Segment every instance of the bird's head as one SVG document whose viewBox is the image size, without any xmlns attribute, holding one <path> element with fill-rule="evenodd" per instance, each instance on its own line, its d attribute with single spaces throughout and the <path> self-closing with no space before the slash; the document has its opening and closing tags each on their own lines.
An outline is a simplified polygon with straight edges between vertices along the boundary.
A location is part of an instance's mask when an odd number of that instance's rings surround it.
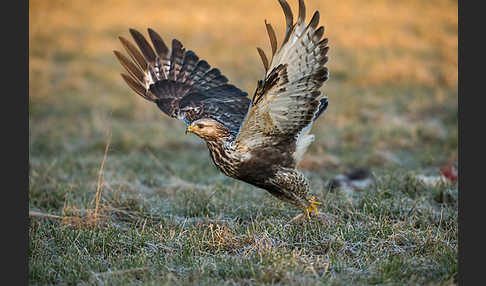
<svg viewBox="0 0 486 286">
<path fill-rule="evenodd" d="M 204 118 L 195 121 L 190 125 L 186 128 L 186 134 L 189 132 L 197 135 L 201 138 L 206 141 L 217 141 L 223 138 L 229 137 L 230 135 L 229 131 L 224 125 L 217 121 L 213 119 L 208 118 Z"/>
</svg>

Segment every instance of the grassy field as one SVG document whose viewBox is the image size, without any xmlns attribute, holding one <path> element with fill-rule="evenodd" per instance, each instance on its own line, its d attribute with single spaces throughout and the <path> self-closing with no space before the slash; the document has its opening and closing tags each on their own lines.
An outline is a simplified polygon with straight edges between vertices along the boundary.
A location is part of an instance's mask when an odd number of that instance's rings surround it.
<svg viewBox="0 0 486 286">
<path fill-rule="evenodd" d="M 221 69 L 231 82 L 251 94 L 264 71 L 255 46 L 270 50 L 263 19 L 272 23 L 281 42 L 284 29 L 284 16 L 277 1 L 197 1 L 88 1 L 34 0 L 30 2 L 29 51 L 29 158 L 30 172 L 29 209 L 38 213 L 30 218 L 28 262 L 30 285 L 243 285 L 282 284 L 315 285 L 456 285 L 458 266 L 457 184 L 447 181 L 434 185 L 420 181 L 417 176 L 439 176 L 439 168 L 449 163 L 457 164 L 458 149 L 457 104 L 457 1 L 307 0 L 308 18 L 318 8 L 330 43 L 330 78 L 322 91 L 329 96 L 329 108 L 312 129 L 317 138 L 299 166 L 311 180 L 313 192 L 323 204 L 320 209 L 329 219 L 302 223 L 288 223 L 299 211 L 273 198 L 265 191 L 225 177 L 211 164 L 205 143 L 195 136 L 185 136 L 183 123 L 166 118 L 156 107 L 134 94 L 118 75 L 122 69 L 111 50 L 123 50 L 116 36 L 128 36 L 129 26 L 145 31 L 151 26 L 167 41 L 175 37 L 211 64 Z M 365 189 L 347 192 L 327 188 L 327 181 L 356 167 L 369 168 L 373 174 L 374 183 Z M 289 0 L 290 5 L 297 10 L 297 1 Z"/>
</svg>

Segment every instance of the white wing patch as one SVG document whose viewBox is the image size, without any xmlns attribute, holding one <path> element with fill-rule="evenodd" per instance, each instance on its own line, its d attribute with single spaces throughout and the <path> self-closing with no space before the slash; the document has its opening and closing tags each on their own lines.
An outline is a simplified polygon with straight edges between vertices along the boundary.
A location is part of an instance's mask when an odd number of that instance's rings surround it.
<svg viewBox="0 0 486 286">
<path fill-rule="evenodd" d="M 293 157 L 297 165 L 301 160 L 302 160 L 303 156 L 312 142 L 314 141 L 315 137 L 313 134 L 302 134 L 298 136 L 296 143 L 296 150 L 293 155 Z M 311 128 L 307 129 L 310 130 L 310 129 Z M 304 132 L 307 133 L 309 132 Z"/>
</svg>

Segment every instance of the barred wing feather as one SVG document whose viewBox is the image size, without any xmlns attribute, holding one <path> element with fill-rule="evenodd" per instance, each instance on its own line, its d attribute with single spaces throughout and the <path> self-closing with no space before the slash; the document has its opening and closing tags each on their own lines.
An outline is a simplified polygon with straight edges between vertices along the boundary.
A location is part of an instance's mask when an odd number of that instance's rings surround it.
<svg viewBox="0 0 486 286">
<path fill-rule="evenodd" d="M 114 51 L 115 55 L 128 73 L 121 73 L 122 77 L 135 92 L 147 100 L 154 102 L 165 113 L 170 116 L 181 120 L 188 125 L 199 118 L 211 118 L 217 120 L 227 127 L 232 134 L 236 135 L 247 111 L 250 103 L 247 93 L 228 83 L 228 79 L 216 68 L 212 68 L 205 60 L 201 60 L 193 51 L 185 49 L 179 41 L 174 38 L 170 50 L 159 35 L 153 30 L 149 28 L 148 33 L 154 49 L 141 33 L 131 28 L 130 33 L 139 49 L 124 37 L 119 38 L 130 58 L 118 51 Z"/>
<path fill-rule="evenodd" d="M 252 99 L 249 110 L 236 138 L 236 143 L 251 147 L 256 147 L 269 143 L 276 144 L 291 137 L 298 141 L 300 135 L 307 132 L 314 121 L 327 108 L 327 98 L 321 95 L 320 89 L 328 77 L 328 70 L 325 66 L 328 60 L 327 53 L 329 49 L 327 38 L 322 39 L 324 32 L 324 27 L 317 28 L 319 20 L 319 11 L 315 12 L 308 25 L 305 24 L 305 6 L 303 0 L 299 0 L 299 13 L 297 22 L 293 24 L 293 15 L 289 5 L 285 0 L 279 0 L 286 18 L 286 32 L 281 48 L 277 51 L 277 42 L 274 30 L 269 23 L 265 23 L 270 40 L 272 51 L 272 57 L 270 62 L 261 48 L 257 48 L 265 68 L 265 78 L 258 82 L 258 86 Z M 308 140 L 303 140 L 308 144 Z"/>
</svg>

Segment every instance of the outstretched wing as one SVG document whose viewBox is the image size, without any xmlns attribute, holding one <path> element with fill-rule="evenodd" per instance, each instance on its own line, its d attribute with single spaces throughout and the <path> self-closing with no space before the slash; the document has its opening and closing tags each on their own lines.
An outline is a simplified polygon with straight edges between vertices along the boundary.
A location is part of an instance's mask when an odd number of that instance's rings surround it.
<svg viewBox="0 0 486 286">
<path fill-rule="evenodd" d="M 250 101 L 247 94 L 234 86 L 227 83 L 228 79 L 216 68 L 211 68 L 209 64 L 204 60 L 199 59 L 197 55 L 191 50 L 186 51 L 182 44 L 175 38 L 172 42 L 171 52 L 157 32 L 149 28 L 148 32 L 155 51 L 142 34 L 134 29 L 130 29 L 130 33 L 135 41 L 139 49 L 123 37 L 119 37 L 131 60 L 118 51 L 114 51 L 115 55 L 129 74 L 121 74 L 126 83 L 138 94 L 144 98 L 157 104 L 162 111 L 173 118 L 178 118 L 188 125 L 199 118 L 211 118 L 220 122 L 228 128 L 232 134 L 236 135 L 247 111 Z"/>
<path fill-rule="evenodd" d="M 327 53 L 329 48 L 327 38 L 322 39 L 324 31 L 324 27 L 317 28 L 319 20 L 319 11 L 315 12 L 308 25 L 305 24 L 305 6 L 303 0 L 299 0 L 299 14 L 297 22 L 293 24 L 293 15 L 289 5 L 285 0 L 279 0 L 286 18 L 286 34 L 280 49 L 277 53 L 277 42 L 274 30 L 270 24 L 265 23 L 270 40 L 272 51 L 272 57 L 269 62 L 262 49 L 257 48 L 265 68 L 266 73 L 264 80 L 258 82 L 258 86 L 252 99 L 249 111 L 236 138 L 237 144 L 242 144 L 249 147 L 253 147 L 268 144 L 268 142 L 275 144 L 281 141 L 286 141 L 293 138 L 297 140 L 300 134 L 307 132 L 313 122 L 327 108 L 327 97 L 322 96 L 319 90 L 328 77 L 328 70 L 325 66 L 328 60 Z"/>
</svg>

